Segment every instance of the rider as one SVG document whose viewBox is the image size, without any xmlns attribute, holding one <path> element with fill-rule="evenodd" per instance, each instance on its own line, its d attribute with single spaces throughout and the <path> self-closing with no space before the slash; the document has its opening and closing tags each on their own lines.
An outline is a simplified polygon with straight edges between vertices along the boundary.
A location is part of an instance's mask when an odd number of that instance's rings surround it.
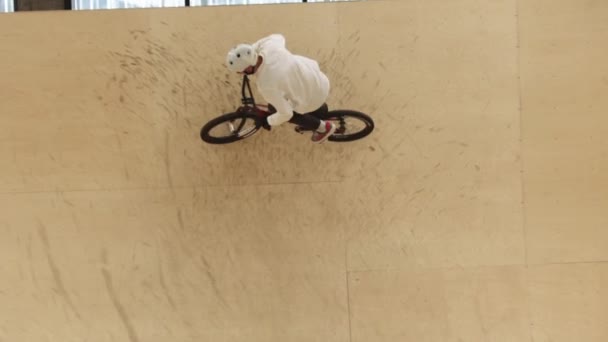
<svg viewBox="0 0 608 342">
<path fill-rule="evenodd" d="M 276 109 L 276 113 L 264 118 L 264 126 L 268 128 L 288 122 L 296 124 L 306 129 L 313 130 L 312 142 L 321 143 L 334 133 L 336 127 L 332 122 L 321 120 L 312 114 L 327 114 L 328 108 L 325 102 L 329 94 L 330 83 L 326 75 L 321 71 L 317 62 L 309 58 L 293 54 L 286 48 L 284 35 L 272 34 L 252 44 L 241 44 L 230 50 L 227 56 L 227 65 L 230 70 L 237 73 L 257 76 L 257 85 L 259 91 L 266 101 Z"/>
</svg>

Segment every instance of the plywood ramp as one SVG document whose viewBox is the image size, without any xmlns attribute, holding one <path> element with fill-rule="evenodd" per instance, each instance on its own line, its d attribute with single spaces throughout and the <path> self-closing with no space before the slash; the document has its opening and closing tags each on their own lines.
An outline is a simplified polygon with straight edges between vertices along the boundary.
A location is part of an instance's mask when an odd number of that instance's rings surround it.
<svg viewBox="0 0 608 342">
<path fill-rule="evenodd" d="M 3 15 L 0 23 L 0 86 L 3 96 L 0 123 L 0 341 L 164 342 L 169 341 L 321 341 L 325 342 L 466 341 L 608 341 L 608 213 L 607 87 L 608 4 L 586 1 L 400 1 L 77 12 L 44 12 Z M 333 83 L 329 107 L 358 109 L 373 116 L 377 128 L 369 138 L 352 143 L 315 145 L 286 125 L 230 146 L 211 146 L 197 136 L 203 123 L 238 106 L 240 79 L 223 67 L 225 52 L 233 45 L 277 32 L 285 35 L 290 50 L 317 59 Z"/>
</svg>

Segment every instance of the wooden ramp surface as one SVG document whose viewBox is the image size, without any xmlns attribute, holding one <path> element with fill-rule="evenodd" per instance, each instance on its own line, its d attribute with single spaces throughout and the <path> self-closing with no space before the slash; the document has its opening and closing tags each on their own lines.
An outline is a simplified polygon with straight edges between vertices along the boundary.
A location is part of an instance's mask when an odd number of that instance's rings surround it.
<svg viewBox="0 0 608 342">
<path fill-rule="evenodd" d="M 307 342 L 606 341 L 608 337 L 608 96 L 608 2 L 575 0 L 425 1 L 406 0 L 323 4 L 7 14 L 0 17 L 0 87 L 3 96 L 0 124 L 0 341 L 150 342 L 187 341 Z M 369 138 L 352 143 L 315 145 L 286 125 L 230 146 L 207 146 L 198 136 L 202 124 L 239 104 L 239 78 L 226 72 L 223 56 L 232 45 L 277 32 L 285 35 L 290 50 L 317 59 L 332 81 L 331 107 L 358 109 L 373 116 L 377 128 Z"/>
</svg>

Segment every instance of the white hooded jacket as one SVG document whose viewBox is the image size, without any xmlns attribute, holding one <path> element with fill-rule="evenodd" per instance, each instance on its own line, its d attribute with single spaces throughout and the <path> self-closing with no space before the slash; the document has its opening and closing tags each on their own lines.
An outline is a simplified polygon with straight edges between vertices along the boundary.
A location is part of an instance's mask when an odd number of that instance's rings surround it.
<svg viewBox="0 0 608 342">
<path fill-rule="evenodd" d="M 263 62 L 255 73 L 257 88 L 266 101 L 274 106 L 278 112 L 268 117 L 268 123 L 272 126 L 276 126 L 288 121 L 292 118 L 294 111 L 298 113 L 303 114 L 317 110 L 326 102 L 330 88 L 330 82 L 326 75 L 321 71 L 317 62 L 309 58 L 293 54 L 285 47 L 285 38 L 279 34 L 273 34 L 260 40 L 253 44 L 259 56 L 263 57 Z"/>
</svg>

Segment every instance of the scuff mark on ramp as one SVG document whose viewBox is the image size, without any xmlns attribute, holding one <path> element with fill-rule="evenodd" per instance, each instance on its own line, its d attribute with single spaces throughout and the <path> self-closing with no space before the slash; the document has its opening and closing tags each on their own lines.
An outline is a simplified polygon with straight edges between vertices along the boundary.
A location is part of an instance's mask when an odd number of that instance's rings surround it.
<svg viewBox="0 0 608 342">
<path fill-rule="evenodd" d="M 178 311 L 174 300 L 171 295 L 165 279 L 164 273 L 162 265 L 162 259 L 159 253 L 158 257 L 159 279 L 160 284 L 163 289 L 165 295 L 170 305 L 173 309 L 174 311 Z"/>
<path fill-rule="evenodd" d="M 105 280 L 107 290 L 113 303 L 115 308 L 119 315 L 128 333 L 131 342 L 139 342 L 139 339 L 135 331 L 127 313 L 122 305 L 119 300 L 114 290 L 110 273 L 109 273 L 105 268 L 101 270 Z"/>
<path fill-rule="evenodd" d="M 211 271 L 211 269 L 210 265 L 204 255 L 201 255 L 200 258 L 203 263 L 205 267 L 204 271 L 207 276 L 214 291 L 218 299 L 226 306 L 228 306 L 228 304 L 224 297 L 222 295 L 217 283 L 217 281 L 215 277 Z"/>
<path fill-rule="evenodd" d="M 165 158 L 164 158 L 168 181 L 170 188 L 173 189 L 174 187 L 173 182 L 170 165 L 170 161 L 169 142 L 169 133 L 167 129 L 165 132 Z"/>
<path fill-rule="evenodd" d="M 51 270 L 56 287 L 56 291 L 66 302 L 71 309 L 79 319 L 83 319 L 82 318 L 76 307 L 73 303 L 65 287 L 60 270 L 57 266 L 55 261 L 52 255 L 51 249 L 46 230 L 46 228 L 42 222 L 38 222 L 39 226 L 38 232 L 41 240 L 43 242 L 44 248 L 47 258 L 48 263 Z"/>
</svg>

